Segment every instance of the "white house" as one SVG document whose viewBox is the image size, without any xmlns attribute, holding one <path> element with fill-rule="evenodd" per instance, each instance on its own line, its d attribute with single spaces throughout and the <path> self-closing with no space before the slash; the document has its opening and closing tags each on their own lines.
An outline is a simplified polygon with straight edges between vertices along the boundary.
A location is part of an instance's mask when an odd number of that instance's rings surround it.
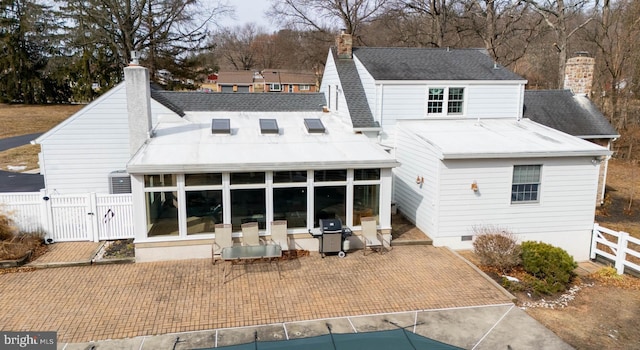
<svg viewBox="0 0 640 350">
<path fill-rule="evenodd" d="M 552 122 L 557 115 L 545 107 L 545 99 L 527 99 L 526 80 L 494 63 L 481 49 L 352 48 L 350 35 L 342 34 L 329 54 L 320 93 L 276 94 L 168 92 L 151 89 L 145 69 L 135 66 L 126 69 L 124 82 L 37 140 L 42 146 L 41 165 L 48 192 L 64 193 L 132 191 L 134 204 L 136 255 L 139 261 L 209 257 L 214 223 L 231 224 L 238 237 L 240 223 L 258 220 L 262 235 L 270 235 L 268 222 L 285 218 L 297 247 L 316 251 L 318 245 L 306 232 L 317 227 L 319 218 L 337 218 L 357 232 L 362 216 L 376 216 L 379 230 L 388 235 L 391 228 L 391 202 L 396 200 L 399 210 L 430 236 L 435 244 L 470 249 L 474 225 L 494 225 L 513 230 L 522 239 L 537 239 L 561 246 L 580 260 L 588 257 L 600 165 L 610 154 L 610 150 L 582 139 L 611 139 L 617 136 L 602 115 L 592 114 L 580 125 L 597 126 L 586 133 L 570 135 Z M 583 118 L 588 104 L 576 103 L 581 107 L 562 118 Z M 525 117 L 538 118 L 544 126 Z"/>
<path fill-rule="evenodd" d="M 402 165 L 393 170 L 394 198 L 400 211 L 433 239 L 434 245 L 461 248 L 471 248 L 474 226 L 493 225 L 514 231 L 521 240 L 541 240 L 563 247 L 581 261 L 588 258 L 600 164 L 610 153 L 608 149 L 523 118 L 526 80 L 493 62 L 482 50 L 463 49 L 385 48 L 352 48 L 349 34 L 342 34 L 329 54 L 321 89 L 326 94 L 329 108 L 357 130 L 389 150 Z"/>
</svg>

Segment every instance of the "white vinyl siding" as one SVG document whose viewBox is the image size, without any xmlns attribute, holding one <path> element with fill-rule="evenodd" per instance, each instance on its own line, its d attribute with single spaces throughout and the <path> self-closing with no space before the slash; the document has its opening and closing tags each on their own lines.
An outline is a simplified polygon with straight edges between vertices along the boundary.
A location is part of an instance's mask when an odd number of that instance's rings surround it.
<svg viewBox="0 0 640 350">
<path fill-rule="evenodd" d="M 325 94 L 326 101 L 328 108 L 332 109 L 334 104 L 335 90 L 335 85 L 340 84 L 340 82 L 333 57 L 333 55 L 329 52 L 325 69 L 323 73 L 322 80 L 320 88 L 320 92 Z"/>
<path fill-rule="evenodd" d="M 431 148 L 426 144 L 416 139 L 411 132 L 399 126 L 396 154 L 396 159 L 403 165 L 393 169 L 394 177 L 394 199 L 398 204 L 399 211 L 407 217 L 427 234 L 433 237 L 437 232 L 437 222 L 440 163 Z M 417 177 L 425 181 L 420 184 L 416 183 Z"/>
<path fill-rule="evenodd" d="M 41 170 L 45 179 L 45 185 L 48 191 L 64 194 L 93 192 L 102 193 L 109 193 L 108 176 L 110 172 L 124 169 L 130 157 L 129 150 L 129 135 L 125 85 L 120 84 L 107 93 L 72 116 L 59 127 L 52 129 L 50 133 L 43 135 L 41 142 Z M 154 116 L 160 113 L 173 113 L 152 99 L 152 112 Z"/>
<path fill-rule="evenodd" d="M 380 123 L 383 129 L 382 140 L 385 145 L 394 145 L 395 141 L 395 136 L 396 124 L 398 120 L 416 119 L 420 119 L 424 118 L 424 111 L 426 104 L 426 100 L 425 95 L 427 86 L 420 84 L 414 85 L 378 85 L 378 97 L 381 101 L 380 106 L 376 109 L 378 111 L 376 118 Z M 415 102 L 420 101 L 420 103 Z"/>
<path fill-rule="evenodd" d="M 341 82 L 335 66 L 333 56 L 330 51 L 320 87 L 320 92 L 324 93 L 327 105 L 330 110 L 338 115 L 348 125 L 352 125 L 351 117 L 348 108 L 346 100 L 342 91 Z"/>
<path fill-rule="evenodd" d="M 594 201 L 596 197 L 599 166 L 593 164 L 591 157 L 526 158 L 441 160 L 436 156 L 437 146 L 416 135 L 411 123 L 398 122 L 396 158 L 402 165 L 394 169 L 394 198 L 400 212 L 412 221 L 433 240 L 436 246 L 448 246 L 454 249 L 472 249 L 471 242 L 461 240 L 462 236 L 473 234 L 473 226 L 494 225 L 513 231 L 519 240 L 540 240 L 563 248 L 578 259 L 588 259 L 590 237 L 595 211 Z M 514 165 L 541 165 L 539 198 L 536 202 L 511 203 L 511 188 Z M 424 184 L 416 184 L 416 176 L 424 177 Z M 475 182 L 478 190 L 474 191 L 472 186 Z"/>
<path fill-rule="evenodd" d="M 592 164 L 590 158 L 568 158 L 524 160 L 507 159 L 503 160 L 463 160 L 443 162 L 440 186 L 439 204 L 440 208 L 438 236 L 456 236 L 471 234 L 472 227 L 476 225 L 497 225 L 508 228 L 519 234 L 562 233 L 569 231 L 588 230 L 592 227 L 595 208 L 593 201 L 596 195 L 597 185 L 597 167 Z M 531 163 L 542 164 L 541 183 L 541 190 L 538 202 L 511 205 L 511 190 L 512 170 L 514 165 Z M 478 186 L 478 193 L 474 192 L 470 187 L 475 180 Z"/>
<path fill-rule="evenodd" d="M 521 95 L 524 89 L 523 85 L 515 84 L 511 85 L 470 85 L 465 90 L 466 110 L 464 114 L 469 118 L 516 118 L 521 115 L 522 104 Z"/>
</svg>

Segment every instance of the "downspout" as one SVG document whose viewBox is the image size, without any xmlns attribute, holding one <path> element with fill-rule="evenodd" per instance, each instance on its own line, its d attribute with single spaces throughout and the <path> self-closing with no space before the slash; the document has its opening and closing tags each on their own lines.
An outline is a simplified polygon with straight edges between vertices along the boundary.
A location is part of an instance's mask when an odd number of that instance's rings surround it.
<svg viewBox="0 0 640 350">
<path fill-rule="evenodd" d="M 606 184 L 608 169 L 608 162 L 611 157 L 610 155 L 605 158 L 604 165 L 603 178 L 601 192 L 600 201 L 600 205 L 603 205 L 605 196 Z M 611 148 L 611 143 L 616 140 L 614 139 L 609 139 L 609 140 L 607 144 L 607 148 L 610 152 Z"/>
</svg>

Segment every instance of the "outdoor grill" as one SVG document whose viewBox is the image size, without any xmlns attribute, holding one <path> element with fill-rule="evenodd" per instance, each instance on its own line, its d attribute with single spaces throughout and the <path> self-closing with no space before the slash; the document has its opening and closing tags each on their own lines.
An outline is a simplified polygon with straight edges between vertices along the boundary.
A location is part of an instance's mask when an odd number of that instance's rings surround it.
<svg viewBox="0 0 640 350">
<path fill-rule="evenodd" d="M 346 254 L 344 248 L 344 242 L 345 238 L 351 235 L 351 230 L 342 226 L 340 219 L 320 219 L 319 222 L 320 227 L 319 244 L 319 251 L 323 257 L 328 253 L 338 253 L 339 257 L 344 257 Z"/>
</svg>

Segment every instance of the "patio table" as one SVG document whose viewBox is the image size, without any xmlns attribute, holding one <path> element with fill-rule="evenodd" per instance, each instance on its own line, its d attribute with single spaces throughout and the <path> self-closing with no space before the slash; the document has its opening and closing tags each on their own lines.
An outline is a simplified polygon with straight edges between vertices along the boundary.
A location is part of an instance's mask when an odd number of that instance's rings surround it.
<svg viewBox="0 0 640 350">
<path fill-rule="evenodd" d="M 231 268 L 233 265 L 234 261 L 255 261 L 261 259 L 267 259 L 270 263 L 275 258 L 279 276 L 280 276 L 279 259 L 282 255 L 282 250 L 280 246 L 275 244 L 268 244 L 264 245 L 250 245 L 226 247 L 221 250 L 221 259 L 227 261 L 231 261 Z M 227 274 L 225 265 L 224 273 L 224 283 L 226 283 Z"/>
</svg>

